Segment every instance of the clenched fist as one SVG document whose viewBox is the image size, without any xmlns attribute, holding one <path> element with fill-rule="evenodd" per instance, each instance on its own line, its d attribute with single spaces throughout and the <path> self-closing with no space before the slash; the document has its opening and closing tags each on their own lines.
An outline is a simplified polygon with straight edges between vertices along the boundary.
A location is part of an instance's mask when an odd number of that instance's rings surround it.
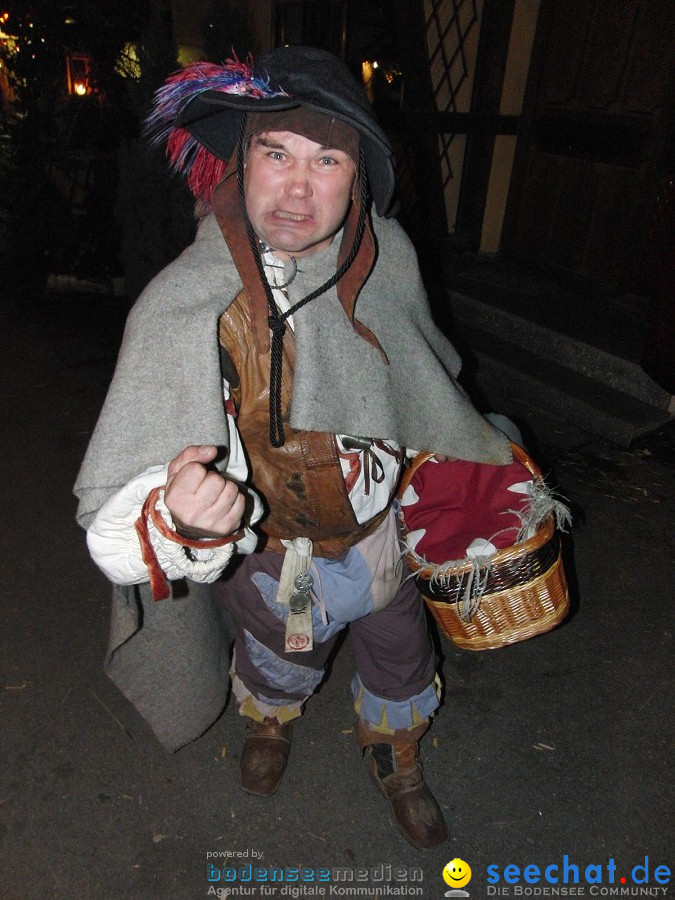
<svg viewBox="0 0 675 900">
<path fill-rule="evenodd" d="M 218 473 L 207 468 L 217 455 L 217 447 L 210 445 L 192 445 L 187 447 L 169 463 L 167 484 L 165 488 L 164 501 L 179 532 L 190 538 L 205 538 L 224 537 L 235 533 L 240 527 L 245 507 L 245 496 L 235 483 L 224 478 Z"/>
</svg>

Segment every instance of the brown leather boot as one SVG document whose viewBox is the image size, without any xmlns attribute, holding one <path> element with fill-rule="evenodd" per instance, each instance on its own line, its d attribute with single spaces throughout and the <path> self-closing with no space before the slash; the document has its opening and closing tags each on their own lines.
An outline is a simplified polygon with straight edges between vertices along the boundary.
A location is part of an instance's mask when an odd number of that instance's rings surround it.
<svg viewBox="0 0 675 900">
<path fill-rule="evenodd" d="M 240 759 L 241 785 L 246 792 L 260 796 L 270 796 L 274 794 L 285 771 L 290 750 L 291 740 L 291 723 L 281 725 L 274 719 L 266 718 L 264 722 L 257 722 L 251 719 L 247 720 L 247 731 Z"/>
<path fill-rule="evenodd" d="M 448 833 L 440 807 L 424 781 L 420 764 L 417 760 L 419 739 L 428 726 L 428 722 L 408 731 L 398 731 L 391 735 L 379 733 L 370 729 L 366 723 L 359 719 L 358 734 L 361 749 L 365 752 L 370 776 L 382 794 L 389 800 L 396 825 L 407 841 L 419 850 L 435 849 L 448 839 Z"/>
</svg>

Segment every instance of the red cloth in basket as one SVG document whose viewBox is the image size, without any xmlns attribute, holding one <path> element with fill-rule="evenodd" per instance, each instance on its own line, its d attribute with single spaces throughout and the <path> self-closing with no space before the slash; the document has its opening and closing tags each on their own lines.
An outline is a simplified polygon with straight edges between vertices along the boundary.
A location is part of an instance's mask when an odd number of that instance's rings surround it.
<svg viewBox="0 0 675 900">
<path fill-rule="evenodd" d="M 429 562 L 438 564 L 492 553 L 514 544 L 521 526 L 521 520 L 514 510 L 526 513 L 529 506 L 533 476 L 525 466 L 516 460 L 506 466 L 482 464 L 461 460 L 438 461 L 431 459 L 419 466 L 400 500 L 407 532 L 408 548 Z"/>
</svg>

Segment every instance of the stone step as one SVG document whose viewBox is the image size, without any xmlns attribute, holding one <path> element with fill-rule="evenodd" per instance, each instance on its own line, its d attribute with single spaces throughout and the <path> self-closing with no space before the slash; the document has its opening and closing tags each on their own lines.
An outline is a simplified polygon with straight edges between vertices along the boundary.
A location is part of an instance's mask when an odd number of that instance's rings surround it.
<svg viewBox="0 0 675 900">
<path fill-rule="evenodd" d="M 586 432 L 607 438 L 621 446 L 628 447 L 637 439 L 661 427 L 672 420 L 668 410 L 654 406 L 598 380 L 550 359 L 545 359 L 528 350 L 485 331 L 457 322 L 461 336 L 474 353 L 478 366 L 474 379 L 476 385 L 492 409 L 517 418 L 525 410 L 529 410 L 529 418 L 536 417 L 537 410 L 569 423 Z"/>
<path fill-rule="evenodd" d="M 453 318 L 461 332 L 472 332 L 472 342 L 477 352 L 481 352 L 481 344 L 489 344 L 487 336 L 503 341 L 509 354 L 502 359 L 507 360 L 512 353 L 511 347 L 517 347 L 532 354 L 539 359 L 555 363 L 562 368 L 585 378 L 579 386 L 590 392 L 594 383 L 604 385 L 616 392 L 662 411 L 667 410 L 672 398 L 670 394 L 663 389 L 646 374 L 637 361 L 591 344 L 569 334 L 572 327 L 560 332 L 548 324 L 532 320 L 513 312 L 514 303 L 503 307 L 471 295 L 452 290 L 449 294 Z M 623 322 L 623 328 L 636 334 L 644 325 L 632 324 Z M 575 316 L 575 311 L 568 309 L 565 314 L 572 320 Z M 539 298 L 539 304 L 547 302 L 546 298 Z M 616 334 L 618 329 L 614 319 L 613 329 Z M 533 371 L 537 368 L 532 364 L 529 371 Z"/>
<path fill-rule="evenodd" d="M 585 282 L 571 280 L 540 269 L 533 269 L 510 259 L 479 257 L 473 263 L 446 270 L 446 283 L 449 288 L 553 332 L 604 351 L 609 354 L 639 363 L 642 357 L 647 329 L 647 317 L 650 304 L 649 298 L 631 293 L 610 292 L 605 288 Z"/>
</svg>

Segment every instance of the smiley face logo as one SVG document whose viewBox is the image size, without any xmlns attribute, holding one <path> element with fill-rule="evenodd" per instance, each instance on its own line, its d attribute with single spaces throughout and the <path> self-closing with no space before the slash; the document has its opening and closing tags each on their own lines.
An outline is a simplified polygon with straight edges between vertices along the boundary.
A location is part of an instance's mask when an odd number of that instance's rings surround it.
<svg viewBox="0 0 675 900">
<path fill-rule="evenodd" d="M 449 862 L 445 866 L 442 873 L 444 881 L 452 888 L 461 888 L 468 884 L 471 878 L 472 874 L 470 866 L 460 858 L 455 858 Z"/>
</svg>

